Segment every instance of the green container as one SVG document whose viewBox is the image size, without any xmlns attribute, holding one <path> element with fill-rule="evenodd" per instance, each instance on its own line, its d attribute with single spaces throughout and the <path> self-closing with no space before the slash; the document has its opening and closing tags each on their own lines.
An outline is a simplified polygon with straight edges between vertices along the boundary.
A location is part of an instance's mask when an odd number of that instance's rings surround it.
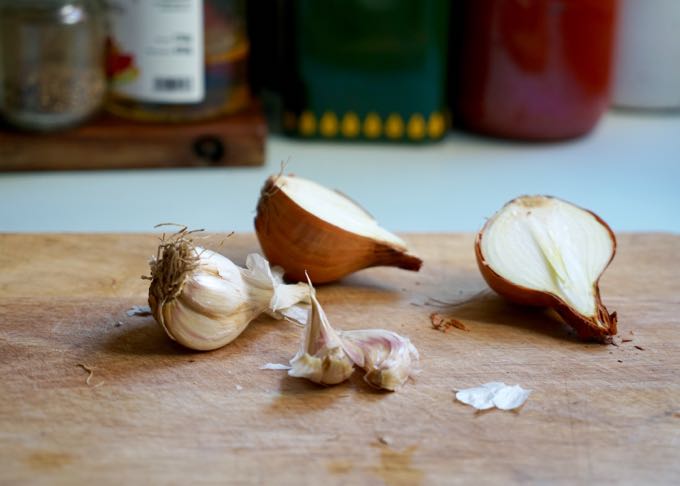
<svg viewBox="0 0 680 486">
<path fill-rule="evenodd" d="M 423 142 L 442 139 L 447 129 L 446 99 L 447 49 L 449 17 L 449 0 L 299 0 L 286 3 L 284 45 L 285 72 L 281 72 L 283 100 L 283 129 L 286 134 L 300 137 L 340 140 L 367 140 L 405 142 Z"/>
</svg>

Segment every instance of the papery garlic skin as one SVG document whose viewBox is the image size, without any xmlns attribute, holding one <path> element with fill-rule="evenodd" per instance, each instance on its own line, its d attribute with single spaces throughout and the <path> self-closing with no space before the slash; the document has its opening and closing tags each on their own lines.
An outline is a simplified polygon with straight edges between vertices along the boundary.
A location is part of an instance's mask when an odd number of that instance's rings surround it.
<svg viewBox="0 0 680 486">
<path fill-rule="evenodd" d="M 326 385 L 332 385 L 340 383 L 348 379 L 354 371 L 354 363 L 345 351 L 342 341 L 330 324 L 316 296 L 314 290 L 310 282 L 309 287 L 309 294 L 311 302 L 303 341 L 300 350 L 290 361 L 291 368 L 288 372 L 289 376 L 305 378 L 316 383 Z"/>
<path fill-rule="evenodd" d="M 488 410 L 495 407 L 501 410 L 513 410 L 521 407 L 526 401 L 532 391 L 525 389 L 518 385 L 507 385 L 502 382 L 490 382 L 479 386 L 461 390 L 457 390 L 455 397 L 460 402 L 473 407 L 479 410 Z"/>
<path fill-rule="evenodd" d="M 246 261 L 246 269 L 240 269 L 243 281 L 247 283 L 247 287 L 251 296 L 255 299 L 260 298 L 262 291 L 271 297 L 267 305 L 267 311 L 274 315 L 281 310 L 287 309 L 302 301 L 309 302 L 309 296 L 307 286 L 303 284 L 287 285 L 283 283 L 283 270 L 279 267 L 270 267 L 268 261 L 258 254 L 248 254 Z"/>
<path fill-rule="evenodd" d="M 149 293 L 149 304 L 154 316 L 170 338 L 189 348 L 196 350 L 213 350 L 228 344 L 241 334 L 250 322 L 264 312 L 279 316 L 277 312 L 307 300 L 307 290 L 304 284 L 290 285 L 283 284 L 280 276 L 272 272 L 267 261 L 258 254 L 248 255 L 245 269 L 237 266 L 227 258 L 213 251 L 194 246 L 180 239 L 163 246 L 163 252 L 150 263 L 152 268 L 152 280 Z M 181 250 L 182 258 L 175 257 Z M 172 281 L 172 285 L 167 285 L 167 281 Z"/>
<path fill-rule="evenodd" d="M 360 358 L 350 351 L 356 365 L 366 370 L 365 381 L 376 388 L 394 391 L 404 385 L 407 380 L 417 372 L 417 366 L 419 359 L 419 353 L 409 339 L 391 331 L 380 329 L 361 330 L 341 331 L 340 336 L 345 343 L 346 350 L 350 348 L 361 350 Z"/>
</svg>

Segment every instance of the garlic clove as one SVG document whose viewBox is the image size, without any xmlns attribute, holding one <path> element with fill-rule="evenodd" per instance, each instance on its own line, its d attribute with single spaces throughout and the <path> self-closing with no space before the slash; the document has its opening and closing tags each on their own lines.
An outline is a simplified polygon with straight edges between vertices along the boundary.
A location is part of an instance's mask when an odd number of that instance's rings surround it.
<svg viewBox="0 0 680 486">
<path fill-rule="evenodd" d="M 348 379 L 354 371 L 354 363 L 345 351 L 342 341 L 330 324 L 326 315 L 315 295 L 315 290 L 309 282 L 309 295 L 311 302 L 303 340 L 300 350 L 290 361 L 291 368 L 288 372 L 290 376 L 306 378 L 316 383 L 326 385 L 332 385 L 340 383 Z"/>
<path fill-rule="evenodd" d="M 193 245 L 188 232 L 183 230 L 160 244 L 157 256 L 150 261 L 151 272 L 149 292 L 149 304 L 154 317 L 170 338 L 189 348 L 197 350 L 211 350 L 224 346 L 239 336 L 252 320 L 265 312 L 278 316 L 283 312 L 291 313 L 298 304 L 296 298 L 307 300 L 306 285 L 287 285 L 278 280 L 268 267 L 268 263 L 260 256 L 250 256 L 251 268 L 242 269 L 222 255 Z M 271 307 L 272 301 L 279 306 L 275 309 Z"/>
<path fill-rule="evenodd" d="M 298 355 L 290 362 L 291 368 L 288 375 L 295 377 L 302 377 L 319 384 L 328 385 L 333 385 L 338 384 L 348 379 L 353 372 L 353 365 L 344 352 L 341 347 L 325 349 L 319 356 L 302 353 Z"/>
<path fill-rule="evenodd" d="M 416 369 L 419 358 L 419 353 L 409 339 L 391 331 L 380 329 L 371 329 L 367 330 L 361 330 L 341 331 L 340 336 L 347 346 L 360 351 L 360 359 L 353 358 L 355 363 L 366 370 L 365 381 L 374 387 L 393 391 L 402 386 L 412 376 L 416 374 Z"/>
<path fill-rule="evenodd" d="M 402 386 L 410 376 L 414 376 L 419 357 L 418 352 L 409 339 L 390 331 L 379 329 L 344 331 L 337 331 L 331 326 L 325 313 L 316 297 L 314 289 L 308 277 L 311 304 L 303 341 L 300 350 L 290 362 L 291 368 L 288 372 L 290 376 L 303 377 L 317 383 L 329 385 L 339 383 L 349 378 L 353 372 L 355 364 L 367 372 L 364 378 L 372 387 L 393 391 Z"/>
<path fill-rule="evenodd" d="M 510 300 L 523 304 L 552 307 L 585 339 L 599 339 L 616 334 L 616 313 L 609 314 L 601 300 L 598 283 L 601 276 L 613 258 L 616 250 L 616 239 L 608 225 L 595 214 L 562 200 L 547 196 L 523 196 L 509 202 L 491 218 L 477 235 L 475 247 L 478 266 L 487 283 L 497 292 Z"/>
<path fill-rule="evenodd" d="M 260 312 L 251 308 L 241 308 L 224 316 L 217 314 L 207 314 L 193 309 L 180 298 L 167 303 L 162 308 L 162 317 L 164 329 L 172 339 L 191 349 L 202 351 L 217 349 L 227 344 L 237 338 L 254 318 L 258 316 Z"/>
<path fill-rule="evenodd" d="M 217 316 L 239 312 L 262 313 L 267 307 L 267 303 L 261 299 L 253 299 L 243 282 L 235 265 L 237 271 L 225 279 L 224 274 L 216 275 L 208 273 L 196 273 L 188 277 L 185 281 L 183 291 L 177 298 L 185 305 L 208 316 Z"/>
<path fill-rule="evenodd" d="M 312 181 L 292 176 L 279 175 L 269 177 L 263 188 L 258 202 L 255 229 L 264 253 L 271 262 L 286 269 L 286 278 L 298 281 L 304 280 L 306 270 L 315 283 L 324 283 L 337 280 L 360 269 L 375 266 L 393 266 L 414 271 L 418 271 L 423 261 L 409 253 L 405 241 L 380 226 L 371 215 L 347 197 Z"/>
</svg>

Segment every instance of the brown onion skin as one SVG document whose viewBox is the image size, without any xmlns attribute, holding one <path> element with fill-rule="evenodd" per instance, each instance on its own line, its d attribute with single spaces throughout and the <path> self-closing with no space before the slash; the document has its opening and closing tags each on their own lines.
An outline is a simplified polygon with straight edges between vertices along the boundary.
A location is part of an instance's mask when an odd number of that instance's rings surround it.
<svg viewBox="0 0 680 486">
<path fill-rule="evenodd" d="M 284 268 L 286 279 L 293 281 L 306 281 L 305 270 L 314 284 L 319 284 L 333 282 L 361 269 L 376 266 L 392 266 L 417 272 L 422 264 L 422 260 L 400 248 L 346 231 L 315 216 L 302 208 L 275 185 L 276 175 L 268 178 L 261 192 L 254 223 L 257 236 L 264 254 L 272 265 L 278 265 Z"/>
<path fill-rule="evenodd" d="M 607 329 L 603 329 L 595 324 L 595 319 L 579 313 L 572 308 L 559 297 L 551 293 L 539 291 L 515 284 L 496 273 L 485 260 L 481 248 L 481 244 L 484 233 L 488 226 L 493 221 L 493 217 L 488 220 L 484 226 L 478 233 L 475 240 L 475 251 L 477 263 L 480 271 L 487 284 L 497 293 L 510 301 L 525 305 L 553 308 L 576 332 L 580 339 L 592 341 L 603 341 L 617 333 L 617 316 L 616 312 L 609 314 L 601 300 L 599 288 L 599 280 L 611 262 L 615 255 L 617 247 L 616 237 L 610 227 L 596 214 L 584 208 L 580 208 L 594 216 L 596 220 L 606 228 L 611 237 L 613 245 L 611 257 L 594 285 L 598 313 L 601 320 L 607 324 Z M 507 202 L 506 206 L 523 197 Z M 556 199 L 551 196 L 542 196 L 547 198 Z"/>
</svg>

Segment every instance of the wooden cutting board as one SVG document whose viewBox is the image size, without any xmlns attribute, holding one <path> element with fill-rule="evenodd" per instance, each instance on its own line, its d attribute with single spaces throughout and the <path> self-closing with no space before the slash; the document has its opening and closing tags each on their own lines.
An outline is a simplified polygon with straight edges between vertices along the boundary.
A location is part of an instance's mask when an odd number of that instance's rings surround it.
<svg viewBox="0 0 680 486">
<path fill-rule="evenodd" d="M 516 483 L 520 482 L 678 484 L 680 477 L 680 236 L 657 234 L 620 235 L 619 252 L 601 285 L 606 305 L 620 314 L 620 346 L 580 343 L 549 312 L 514 307 L 487 291 L 474 263 L 472 235 L 414 235 L 407 238 L 426 262 L 420 274 L 393 269 L 369 269 L 317 291 L 332 323 L 339 328 L 386 327 L 410 337 L 420 351 L 422 374 L 395 394 L 376 392 L 363 383 L 360 372 L 345 384 L 325 389 L 283 373 L 258 369 L 267 362 L 284 363 L 296 352 L 302 332 L 295 325 L 259 318 L 233 343 L 215 352 L 193 353 L 171 342 L 151 317 L 127 316 L 126 309 L 146 303 L 147 282 L 140 279 L 157 244 L 155 235 L 1 235 L 0 247 L 0 482 L 51 481 L 63 484 L 144 482 L 149 483 L 389 484 Z M 515 383 L 534 390 L 524 407 L 516 412 L 489 411 L 480 414 L 454 400 L 454 390 L 491 381 Z M 225 241 L 220 251 L 239 263 L 258 248 L 253 235 L 236 235 Z M 431 328 L 431 312 L 457 317 L 468 329 L 442 333 Z M 88 385 L 82 364 L 94 371 Z"/>
</svg>

